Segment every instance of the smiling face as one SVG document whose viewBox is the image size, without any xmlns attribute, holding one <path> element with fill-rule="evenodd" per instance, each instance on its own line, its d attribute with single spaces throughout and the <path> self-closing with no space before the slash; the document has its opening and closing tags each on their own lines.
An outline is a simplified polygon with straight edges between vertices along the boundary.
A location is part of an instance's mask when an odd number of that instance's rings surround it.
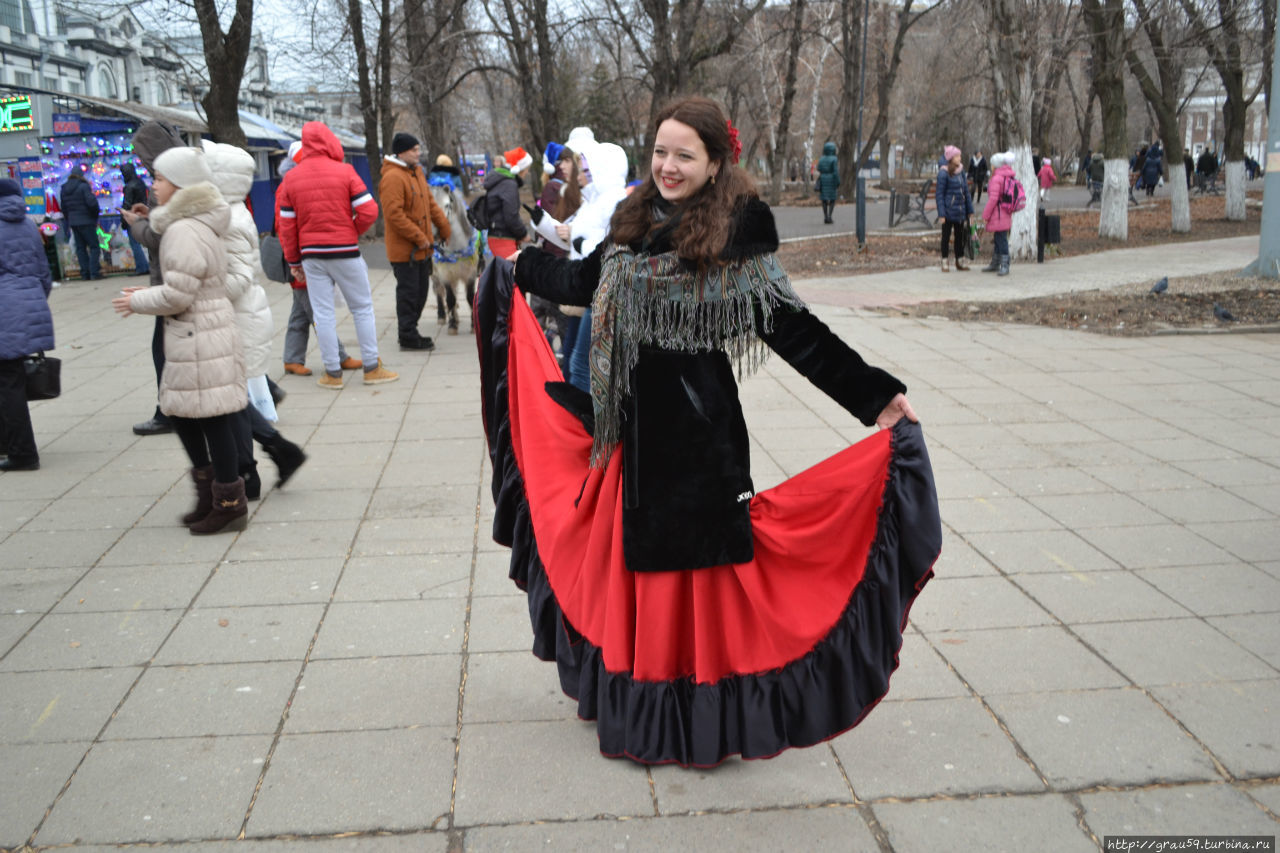
<svg viewBox="0 0 1280 853">
<path fill-rule="evenodd" d="M 675 119 L 668 119 L 658 126 L 652 158 L 651 171 L 653 179 L 662 197 L 669 202 L 681 202 L 694 196 L 720 169 L 720 163 L 710 159 L 704 143 L 694 128 Z"/>
</svg>

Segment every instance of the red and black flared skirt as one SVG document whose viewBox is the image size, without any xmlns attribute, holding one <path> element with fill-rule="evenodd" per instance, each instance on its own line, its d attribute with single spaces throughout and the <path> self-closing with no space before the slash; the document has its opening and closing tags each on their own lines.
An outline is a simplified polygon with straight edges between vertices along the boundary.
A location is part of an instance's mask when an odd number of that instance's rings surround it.
<svg viewBox="0 0 1280 853">
<path fill-rule="evenodd" d="M 751 499 L 753 561 L 681 572 L 628 572 L 622 552 L 622 454 L 615 453 L 604 470 L 588 467 L 591 438 L 578 419 L 547 396 L 546 382 L 561 380 L 559 367 L 535 318 L 511 280 L 511 265 L 495 261 L 481 281 L 477 302 L 485 422 L 493 465 L 494 539 L 512 548 L 510 576 L 528 594 L 536 656 L 557 662 L 562 689 L 577 701 L 580 717 L 597 722 L 601 753 L 644 762 L 710 767 L 737 753 L 746 758 L 770 757 L 787 748 L 814 745 L 855 726 L 887 692 L 911 604 L 931 575 L 942 541 L 936 494 L 920 426 L 903 420 Z"/>
</svg>

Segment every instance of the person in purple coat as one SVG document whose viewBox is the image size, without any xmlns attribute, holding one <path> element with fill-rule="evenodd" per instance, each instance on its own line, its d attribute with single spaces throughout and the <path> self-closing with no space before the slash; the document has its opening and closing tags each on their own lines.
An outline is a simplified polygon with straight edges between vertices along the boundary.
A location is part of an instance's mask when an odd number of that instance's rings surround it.
<svg viewBox="0 0 1280 853">
<path fill-rule="evenodd" d="M 14 180 L 4 179 L 0 181 L 0 243 L 7 248 L 0 256 L 0 450 L 6 458 L 0 459 L 0 471 L 26 471 L 39 469 L 39 458 L 26 397 L 26 377 L 23 359 L 34 353 L 54 349 L 53 322 L 47 299 L 52 287 L 52 279 L 42 240 L 35 225 L 27 216 L 26 206 L 19 186 Z"/>
</svg>

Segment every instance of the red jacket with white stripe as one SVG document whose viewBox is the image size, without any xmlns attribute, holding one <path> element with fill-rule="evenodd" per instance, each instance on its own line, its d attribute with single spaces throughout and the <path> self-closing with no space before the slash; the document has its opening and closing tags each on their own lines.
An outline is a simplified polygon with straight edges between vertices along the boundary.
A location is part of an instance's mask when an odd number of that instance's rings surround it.
<svg viewBox="0 0 1280 853">
<path fill-rule="evenodd" d="M 358 238 L 377 220 L 378 206 L 369 190 L 351 165 L 344 162 L 341 143 L 325 124 L 313 120 L 302 127 L 302 146 L 295 158 L 298 164 L 286 173 L 276 195 L 278 234 L 286 260 L 291 265 L 300 264 L 303 258 L 350 258 L 359 256 Z"/>
</svg>

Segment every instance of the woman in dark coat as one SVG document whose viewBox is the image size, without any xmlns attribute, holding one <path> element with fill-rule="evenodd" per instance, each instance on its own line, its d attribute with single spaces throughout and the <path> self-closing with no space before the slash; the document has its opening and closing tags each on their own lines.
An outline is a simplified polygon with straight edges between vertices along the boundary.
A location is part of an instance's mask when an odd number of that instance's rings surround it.
<svg viewBox="0 0 1280 853">
<path fill-rule="evenodd" d="M 536 250 L 521 251 L 513 272 L 520 290 L 562 303 L 592 306 L 590 394 L 565 384 L 524 300 L 515 298 L 510 265 L 496 259 L 481 282 L 478 304 L 486 428 L 494 461 L 495 540 L 512 546 L 511 577 L 529 594 L 536 655 L 558 661 L 562 688 L 578 700 L 580 717 L 597 720 L 601 752 L 643 762 L 711 766 L 735 753 L 757 758 L 822 741 L 856 724 L 887 689 L 907 610 L 929 576 L 942 534 L 922 439 L 901 381 L 868 364 L 805 308 L 775 257 L 779 242 L 773 216 L 737 163 L 736 131 L 711 100 L 686 97 L 658 113 L 650 175 L 614 213 L 609 237 L 584 260 L 558 259 Z M 735 377 L 754 371 L 771 349 L 861 421 L 884 431 L 758 495 L 751 478 L 748 437 Z"/>
<path fill-rule="evenodd" d="M 101 250 L 97 238 L 97 232 L 100 209 L 96 196 L 80 166 L 73 166 L 60 192 L 59 203 L 64 219 L 73 237 L 81 278 L 87 280 L 102 278 L 100 263 Z"/>
<path fill-rule="evenodd" d="M 818 171 L 817 186 L 822 204 L 824 219 L 824 224 L 833 224 L 832 217 L 841 181 L 839 175 L 836 143 L 829 141 L 824 144 L 823 155 L 818 162 Z"/>
<path fill-rule="evenodd" d="M 35 470 L 39 468 L 39 457 L 26 398 L 24 357 L 54 348 L 53 322 L 47 299 L 52 287 L 52 279 L 42 240 L 35 225 L 28 217 L 20 187 L 13 180 L 3 179 L 0 183 L 0 243 L 6 247 L 0 255 L 0 450 L 7 456 L 0 460 L 0 471 Z"/>
</svg>

